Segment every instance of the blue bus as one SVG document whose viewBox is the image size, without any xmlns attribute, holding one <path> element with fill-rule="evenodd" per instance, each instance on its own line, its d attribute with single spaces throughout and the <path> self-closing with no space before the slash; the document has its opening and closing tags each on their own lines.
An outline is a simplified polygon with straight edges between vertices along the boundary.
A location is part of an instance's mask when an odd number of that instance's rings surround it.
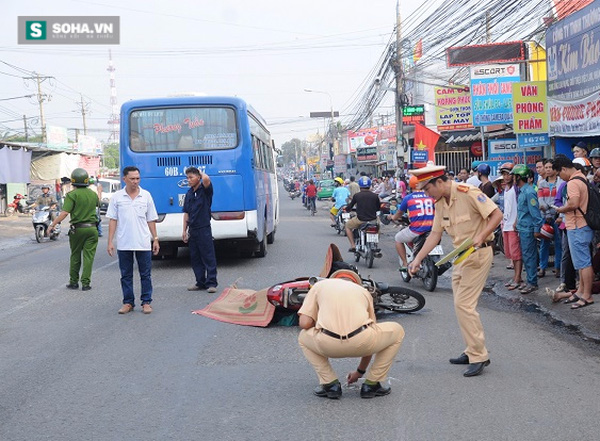
<svg viewBox="0 0 600 441">
<path fill-rule="evenodd" d="M 120 166 L 136 165 L 141 171 L 141 186 L 152 194 L 159 216 L 157 227 L 162 256 L 176 258 L 178 247 L 186 245 L 182 242 L 183 220 L 182 206 L 188 187 L 185 171 L 187 167 L 193 166 L 210 175 L 214 190 L 211 226 L 216 245 L 228 245 L 238 248 L 242 255 L 264 257 L 267 253 L 267 244 L 273 243 L 279 219 L 279 204 L 276 174 L 276 154 L 273 141 L 262 117 L 242 99 L 231 97 L 187 96 L 128 101 L 121 107 Z"/>
</svg>

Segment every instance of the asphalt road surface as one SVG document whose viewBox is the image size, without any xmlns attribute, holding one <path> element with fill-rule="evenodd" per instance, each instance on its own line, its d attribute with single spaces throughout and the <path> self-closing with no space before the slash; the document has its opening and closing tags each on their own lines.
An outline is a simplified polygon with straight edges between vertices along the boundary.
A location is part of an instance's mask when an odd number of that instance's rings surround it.
<svg viewBox="0 0 600 441">
<path fill-rule="evenodd" d="M 344 387 L 342 400 L 321 399 L 311 395 L 318 379 L 297 346 L 298 327 L 253 328 L 222 323 L 189 313 L 203 307 L 219 295 L 185 291 L 193 281 L 187 251 L 177 260 L 153 262 L 154 313 L 144 316 L 138 309 L 124 317 L 116 313 L 122 303 L 117 261 L 106 254 L 106 237 L 101 238 L 94 267 L 91 292 L 69 291 L 64 287 L 68 280 L 68 245 L 65 236 L 56 243 L 35 243 L 32 229 L 17 245 L 3 250 L 0 259 L 0 440 L 288 440 L 593 440 L 600 434 L 600 360 L 598 348 L 553 328 L 530 314 L 504 306 L 492 293 L 484 294 L 480 307 L 492 363 L 480 377 L 463 378 L 464 367 L 449 365 L 448 358 L 459 355 L 464 348 L 454 314 L 448 274 L 443 276 L 435 293 L 426 293 L 427 305 L 421 312 L 410 315 L 389 314 L 382 319 L 398 321 L 405 327 L 406 339 L 390 372 L 391 395 L 370 400 L 360 399 L 358 387 Z M 299 276 L 316 275 L 320 270 L 328 243 L 335 242 L 345 254 L 349 243 L 330 228 L 326 203 L 320 202 L 318 214 L 312 218 L 297 199 L 292 202 L 283 191 L 281 198 L 281 224 L 266 257 L 245 259 L 230 255 L 219 255 L 219 289 L 239 280 L 239 287 L 258 289 Z M 392 239 L 393 229 L 388 226 L 384 235 L 383 257 L 368 271 L 363 262 L 358 263 L 362 275 L 401 285 Z M 356 358 L 333 361 L 341 379 L 358 365 Z M 421 290 L 420 282 L 412 280 L 410 286 Z"/>
</svg>

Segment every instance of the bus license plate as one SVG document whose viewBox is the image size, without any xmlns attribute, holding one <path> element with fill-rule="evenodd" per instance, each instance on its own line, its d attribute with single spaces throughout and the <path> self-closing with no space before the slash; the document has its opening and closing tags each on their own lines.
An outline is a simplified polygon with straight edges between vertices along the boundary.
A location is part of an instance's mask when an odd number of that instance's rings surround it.
<svg viewBox="0 0 600 441">
<path fill-rule="evenodd" d="M 378 234 L 369 233 L 368 232 L 366 236 L 367 242 L 372 243 L 377 243 L 378 241 Z"/>
<path fill-rule="evenodd" d="M 443 249 L 441 245 L 438 245 L 428 254 L 433 255 L 440 255 L 440 256 L 444 254 Z"/>
<path fill-rule="evenodd" d="M 347 220 L 350 218 L 350 213 L 342 213 L 342 219 Z"/>
</svg>

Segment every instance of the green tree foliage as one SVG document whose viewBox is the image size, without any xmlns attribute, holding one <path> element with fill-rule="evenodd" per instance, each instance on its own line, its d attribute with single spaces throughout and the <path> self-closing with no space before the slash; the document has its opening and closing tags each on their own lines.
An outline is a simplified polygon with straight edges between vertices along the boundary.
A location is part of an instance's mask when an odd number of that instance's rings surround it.
<svg viewBox="0 0 600 441">
<path fill-rule="evenodd" d="M 281 147 L 283 158 L 283 163 L 288 164 L 296 161 L 296 152 L 297 150 L 299 162 L 302 155 L 302 148 L 303 142 L 297 138 L 293 138 L 293 139 L 282 144 Z"/>
<path fill-rule="evenodd" d="M 103 160 L 104 166 L 110 169 L 119 169 L 119 143 L 114 143 L 112 144 L 108 144 L 104 146 L 103 151 Z"/>
</svg>

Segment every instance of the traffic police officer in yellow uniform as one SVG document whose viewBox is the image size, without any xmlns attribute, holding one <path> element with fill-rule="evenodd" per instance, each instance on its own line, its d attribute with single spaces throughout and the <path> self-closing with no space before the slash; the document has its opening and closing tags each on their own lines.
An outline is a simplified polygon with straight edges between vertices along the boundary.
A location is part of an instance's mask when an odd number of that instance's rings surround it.
<svg viewBox="0 0 600 441">
<path fill-rule="evenodd" d="M 348 271 L 350 281 L 335 277 L 319 281 L 309 291 L 298 314 L 301 331 L 298 340 L 305 356 L 317 373 L 320 385 L 313 391 L 318 397 L 339 398 L 342 393 L 340 381 L 327 358 L 362 357 L 356 370 L 347 375 L 348 383 L 355 383 L 365 372 L 367 377 L 361 388 L 360 394 L 361 398 L 370 398 L 390 394 L 391 388 L 382 385 L 404 338 L 404 331 L 401 325 L 395 322 L 376 323 L 372 296 L 361 284 L 355 273 Z M 367 368 L 373 355 L 375 360 L 367 373 Z"/>
<path fill-rule="evenodd" d="M 439 242 L 444 230 L 450 235 L 455 247 L 460 246 L 464 240 L 471 238 L 476 251 L 453 268 L 452 283 L 455 310 L 466 348 L 459 357 L 450 359 L 450 363 L 469 365 L 468 369 L 464 372 L 464 376 L 469 377 L 481 374 L 485 366 L 491 364 L 485 344 L 484 330 L 476 307 L 490 270 L 493 258 L 493 232 L 502 220 L 502 213 L 490 199 L 478 189 L 470 185 L 450 181 L 445 174 L 445 166 L 428 165 L 424 168 L 408 171 L 419 179 L 417 187 L 436 200 L 434 222 L 431 233 L 421 250 L 409 266 L 409 271 L 413 273 L 417 272 L 421 262 Z"/>
</svg>

